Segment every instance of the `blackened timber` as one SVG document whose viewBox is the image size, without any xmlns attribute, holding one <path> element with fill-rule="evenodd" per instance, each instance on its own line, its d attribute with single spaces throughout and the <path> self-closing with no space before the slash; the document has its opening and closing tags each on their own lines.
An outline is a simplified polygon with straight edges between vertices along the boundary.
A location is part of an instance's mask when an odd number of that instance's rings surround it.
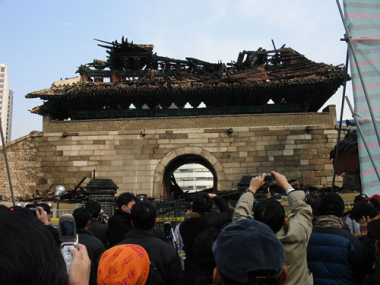
<svg viewBox="0 0 380 285">
<path fill-rule="evenodd" d="M 80 80 L 72 84 L 55 84 L 50 88 L 26 94 L 26 98 L 39 98 L 47 101 L 41 106 L 32 110 L 33 113 L 58 119 L 75 119 L 84 118 L 83 112 L 99 113 L 98 117 L 107 118 L 107 114 L 113 118 L 119 116 L 160 116 L 166 112 L 155 111 L 156 106 L 160 105 L 171 114 L 181 115 L 192 112 L 182 110 L 188 101 L 195 109 L 203 101 L 207 107 L 194 114 L 219 112 L 223 114 L 233 113 L 282 112 L 294 111 L 315 112 L 330 98 L 343 83 L 345 70 L 342 65 L 335 66 L 313 62 L 291 48 L 282 48 L 268 51 L 262 48 L 255 51 L 244 51 L 239 53 L 237 62 L 226 63 L 213 63 L 190 57 L 183 60 L 160 56 L 153 52 L 153 45 L 138 45 L 123 38 L 120 43 L 116 41 L 112 42 L 99 41 L 107 45 L 97 44 L 107 49 L 107 61 L 96 60 L 92 63 L 81 65 L 77 71 L 80 75 Z M 128 110 L 131 103 L 140 109 L 143 104 L 149 105 L 150 111 Z M 181 111 L 168 111 L 173 102 Z M 276 104 L 266 105 L 271 98 Z"/>
</svg>

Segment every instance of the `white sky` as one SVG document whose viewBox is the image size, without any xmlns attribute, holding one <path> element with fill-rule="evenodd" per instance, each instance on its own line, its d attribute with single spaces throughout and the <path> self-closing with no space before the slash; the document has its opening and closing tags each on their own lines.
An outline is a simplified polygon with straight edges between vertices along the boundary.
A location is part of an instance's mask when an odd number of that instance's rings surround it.
<svg viewBox="0 0 380 285">
<path fill-rule="evenodd" d="M 26 99 L 25 95 L 30 92 L 50 87 L 53 82 L 65 78 L 76 77 L 77 66 L 99 59 L 105 60 L 107 55 L 104 48 L 98 47 L 95 38 L 107 41 L 120 40 L 122 36 L 138 44 L 153 44 L 158 55 L 181 59 L 193 57 L 211 62 L 236 60 L 239 52 L 245 50 L 257 50 L 260 46 L 270 51 L 272 38 L 278 48 L 285 44 L 303 54 L 312 61 L 336 65 L 345 63 L 347 46 L 345 42 L 340 41 L 345 32 L 335 0 L 201 0 L 142 0 L 138 1 L 122 0 L 105 1 L 101 0 L 62 1 L 42 0 L 35 1 L 25 0 L 0 0 L 0 62 L 8 65 L 10 88 L 14 93 L 12 140 L 28 134 L 34 130 L 42 130 L 42 117 L 29 112 L 33 107 L 43 104 L 39 99 Z M 342 87 L 323 107 L 332 104 L 337 105 L 337 117 L 339 121 L 342 92 Z M 347 106 L 345 106 L 344 120 L 352 118 Z M 346 89 L 353 105 L 351 84 Z"/>
</svg>

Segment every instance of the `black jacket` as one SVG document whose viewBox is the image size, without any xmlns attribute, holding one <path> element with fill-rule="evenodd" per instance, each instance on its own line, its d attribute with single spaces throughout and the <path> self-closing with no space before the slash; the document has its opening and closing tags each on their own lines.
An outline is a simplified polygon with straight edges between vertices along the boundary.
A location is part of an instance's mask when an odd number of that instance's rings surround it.
<svg viewBox="0 0 380 285">
<path fill-rule="evenodd" d="M 185 216 L 185 220 L 180 226 L 180 233 L 183 241 L 184 249 L 186 254 L 185 265 L 185 283 L 189 285 L 194 285 L 201 271 L 200 265 L 194 260 L 193 251 L 193 245 L 198 235 L 210 227 L 214 227 L 220 231 L 228 224 L 232 221 L 233 210 L 230 209 L 226 200 L 218 196 L 217 196 L 212 199 L 218 207 L 220 211 L 219 213 L 208 213 L 200 216 L 199 214 L 195 213 L 190 213 Z"/>
<path fill-rule="evenodd" d="M 87 249 L 88 254 L 91 261 L 90 285 L 96 285 L 97 283 L 97 273 L 98 263 L 101 256 L 105 250 L 105 248 L 102 242 L 93 235 L 90 231 L 83 229 L 77 229 L 78 238 L 78 242 L 85 245 Z"/>
<path fill-rule="evenodd" d="M 136 244 L 142 246 L 147 252 L 152 263 L 154 264 L 155 268 L 154 272 L 150 271 L 149 276 L 150 284 L 157 285 L 172 285 L 174 284 L 183 285 L 183 274 L 179 256 L 175 248 L 174 247 L 158 238 L 154 237 L 152 230 L 142 230 L 134 229 L 128 238 L 125 239 L 118 244 Z"/>
<path fill-rule="evenodd" d="M 88 230 L 97 238 L 102 241 L 102 242 L 106 249 L 108 248 L 108 239 L 107 235 L 108 229 L 108 224 L 102 224 L 99 220 L 95 219 L 91 219 L 91 222 Z"/>
<path fill-rule="evenodd" d="M 226 200 L 219 196 L 213 197 L 213 201 L 219 209 L 219 213 L 208 213 L 203 215 L 208 225 L 217 229 L 220 231 L 227 225 L 231 223 L 233 214 L 234 211 L 229 207 L 227 200 Z"/>
<path fill-rule="evenodd" d="M 131 215 L 128 213 L 118 210 L 117 209 L 115 215 L 110 218 L 108 222 L 108 237 L 109 247 L 112 247 L 117 244 L 123 240 L 125 235 L 128 231 L 132 230 L 131 219 Z"/>
</svg>

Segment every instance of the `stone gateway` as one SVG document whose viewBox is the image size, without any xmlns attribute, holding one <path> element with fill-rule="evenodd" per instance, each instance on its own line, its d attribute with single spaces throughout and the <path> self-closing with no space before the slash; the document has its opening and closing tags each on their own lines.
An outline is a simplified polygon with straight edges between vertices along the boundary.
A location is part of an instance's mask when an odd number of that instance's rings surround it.
<svg viewBox="0 0 380 285">
<path fill-rule="evenodd" d="M 41 193 L 53 184 L 62 184 L 70 191 L 84 177 L 91 178 L 94 170 L 98 179 L 112 179 L 119 188 L 118 193 L 129 191 L 156 197 L 171 193 L 169 179 L 171 174 L 178 166 L 190 162 L 196 162 L 208 168 L 214 176 L 214 189 L 219 191 L 237 189 L 237 183 L 242 176 L 254 175 L 275 170 L 285 174 L 289 178 L 299 179 L 303 184 L 321 187 L 331 186 L 333 167 L 329 157 L 330 150 L 336 145 L 337 135 L 335 106 L 330 106 L 320 113 L 298 113 L 237 115 L 155 118 L 110 119 L 75 121 L 53 121 L 44 116 L 43 133 L 36 132 L 7 144 L 6 147 L 15 197 L 34 194 L 37 189 Z M 9 186 L 2 151 L 0 157 L 0 195 L 9 196 Z"/>
</svg>

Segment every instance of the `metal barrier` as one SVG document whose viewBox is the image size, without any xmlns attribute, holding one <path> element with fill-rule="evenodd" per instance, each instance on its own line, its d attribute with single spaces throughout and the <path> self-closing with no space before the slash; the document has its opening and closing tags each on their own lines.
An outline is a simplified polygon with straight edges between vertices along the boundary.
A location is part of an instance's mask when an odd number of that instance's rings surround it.
<svg viewBox="0 0 380 285">
<path fill-rule="evenodd" d="M 56 207 L 53 207 L 53 213 L 52 217 L 54 218 L 58 218 L 58 220 L 60 216 L 64 214 L 72 214 L 76 208 L 79 208 L 83 206 L 82 204 L 74 204 L 76 205 L 72 208 L 64 208 L 60 207 L 58 210 Z M 63 206 L 65 204 L 60 204 L 60 206 Z"/>
<path fill-rule="evenodd" d="M 188 202 L 182 202 L 172 201 L 170 202 L 158 202 L 154 203 L 156 207 L 157 211 L 157 222 L 161 228 L 163 223 L 167 221 L 172 222 L 174 228 L 178 223 L 183 222 L 187 207 L 192 203 Z M 64 214 L 72 214 L 75 209 L 84 206 L 81 204 L 75 204 L 75 208 L 67 209 L 59 209 L 53 208 L 53 218 L 57 222 L 59 221 L 59 217 Z M 353 202 L 345 202 L 345 211 L 350 211 L 353 207 Z M 291 215 L 290 206 L 284 205 L 285 212 L 286 216 Z"/>
</svg>

